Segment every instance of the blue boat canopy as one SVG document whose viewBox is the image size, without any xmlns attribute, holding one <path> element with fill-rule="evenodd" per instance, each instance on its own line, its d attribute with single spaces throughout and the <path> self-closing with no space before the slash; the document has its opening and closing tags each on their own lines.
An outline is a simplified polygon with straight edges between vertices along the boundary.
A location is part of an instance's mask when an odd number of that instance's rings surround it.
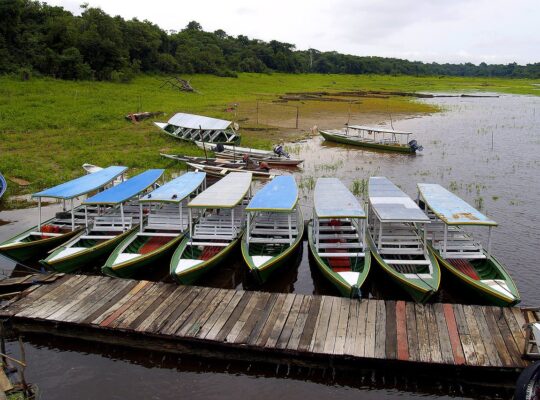
<svg viewBox="0 0 540 400">
<path fill-rule="evenodd" d="M 385 177 L 370 177 L 368 190 L 369 194 L 369 200 L 373 210 L 381 222 L 428 222 L 430 221 L 426 214 L 422 211 L 414 201 L 389 180 Z"/>
<path fill-rule="evenodd" d="M 75 179 L 37 193 L 33 194 L 32 197 L 39 198 L 45 197 L 49 198 L 70 199 L 83 195 L 101 188 L 119 176 L 127 170 L 127 167 L 121 166 L 111 166 L 101 170 Z"/>
<path fill-rule="evenodd" d="M 314 194 L 314 212 L 318 218 L 366 218 L 366 215 L 362 207 L 356 198 L 338 178 L 319 178 L 316 184 Z"/>
<path fill-rule="evenodd" d="M 83 204 L 87 205 L 92 204 L 103 204 L 114 205 L 122 203 L 137 195 L 148 188 L 160 178 L 165 170 L 162 169 L 151 169 L 131 178 L 120 184 L 95 195 L 85 200 Z"/>
<path fill-rule="evenodd" d="M 281 176 L 277 176 L 256 193 L 246 208 L 246 211 L 262 211 L 285 212 L 292 211 L 298 202 L 298 189 L 294 177 L 291 175 L 285 175 Z"/>
<path fill-rule="evenodd" d="M 478 211 L 466 202 L 454 194 L 438 184 L 419 183 L 418 187 L 421 197 L 429 208 L 433 211 L 438 218 L 448 225 L 479 225 L 496 226 L 497 223 Z"/>
<path fill-rule="evenodd" d="M 198 188 L 203 182 L 207 174 L 203 172 L 188 172 L 172 180 L 140 199 L 140 202 L 152 202 L 175 203 L 179 203 L 182 201 Z"/>
<path fill-rule="evenodd" d="M 239 204 L 244 198 L 250 188 L 252 179 L 252 174 L 247 172 L 231 172 L 197 196 L 188 205 L 189 207 L 204 208 L 232 208 Z"/>
</svg>

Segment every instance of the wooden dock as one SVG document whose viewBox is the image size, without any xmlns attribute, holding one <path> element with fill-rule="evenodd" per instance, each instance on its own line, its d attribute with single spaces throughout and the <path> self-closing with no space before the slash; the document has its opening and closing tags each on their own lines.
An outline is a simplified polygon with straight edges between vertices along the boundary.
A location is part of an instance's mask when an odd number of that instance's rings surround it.
<svg viewBox="0 0 540 400">
<path fill-rule="evenodd" d="M 521 309 L 449 304 L 421 305 L 405 301 L 355 300 L 337 297 L 294 294 L 281 294 L 178 285 L 166 283 L 115 279 L 101 276 L 65 275 L 51 283 L 39 283 L 27 289 L 0 310 L 4 323 L 23 333 L 43 333 L 170 352 L 189 352 L 205 356 L 214 351 L 225 351 L 233 357 L 251 360 L 264 359 L 280 359 L 292 364 L 305 365 L 310 362 L 337 365 L 341 362 L 364 367 L 368 361 L 399 364 L 418 363 L 428 366 L 507 370 L 517 371 L 529 364 L 521 356 L 525 338 L 523 327 L 525 320 Z"/>
</svg>

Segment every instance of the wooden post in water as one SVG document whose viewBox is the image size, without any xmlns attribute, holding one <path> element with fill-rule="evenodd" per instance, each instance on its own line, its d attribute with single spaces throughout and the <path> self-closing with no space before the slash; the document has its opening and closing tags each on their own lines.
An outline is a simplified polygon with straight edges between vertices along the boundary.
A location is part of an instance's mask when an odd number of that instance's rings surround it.
<svg viewBox="0 0 540 400">
<path fill-rule="evenodd" d="M 295 128 L 298 129 L 299 121 L 299 108 L 297 105 L 296 110 L 296 124 Z"/>
</svg>

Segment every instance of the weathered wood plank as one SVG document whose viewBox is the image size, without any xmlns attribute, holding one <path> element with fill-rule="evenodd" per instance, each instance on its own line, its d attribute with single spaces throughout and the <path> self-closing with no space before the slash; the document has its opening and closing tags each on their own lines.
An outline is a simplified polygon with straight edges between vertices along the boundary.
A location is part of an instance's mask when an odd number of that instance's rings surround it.
<svg viewBox="0 0 540 400">
<path fill-rule="evenodd" d="M 299 341 L 298 350 L 303 351 L 307 351 L 311 345 L 317 321 L 317 317 L 320 313 L 320 309 L 322 305 L 322 296 L 314 296 L 311 301 L 309 310 L 303 330 Z"/>
<path fill-rule="evenodd" d="M 396 331 L 396 340 L 397 350 L 396 354 L 398 359 L 402 361 L 409 361 L 409 355 L 407 326 L 406 303 L 403 301 L 397 301 L 395 307 Z"/>
<path fill-rule="evenodd" d="M 253 312 L 255 308 L 260 301 L 263 293 L 259 292 L 253 292 L 246 306 L 238 318 L 235 322 L 232 328 L 225 339 L 226 342 L 233 343 L 235 342 L 237 338 L 243 327 Z"/>
<path fill-rule="evenodd" d="M 369 358 L 373 358 L 375 354 L 376 323 L 377 313 L 377 300 L 368 300 L 367 314 L 365 335 L 364 356 Z"/>
<path fill-rule="evenodd" d="M 204 338 L 208 334 L 215 324 L 219 319 L 229 304 L 233 299 L 236 292 L 233 290 L 227 290 L 222 300 L 214 310 L 209 316 L 204 324 L 201 325 L 199 331 L 193 336 L 199 338 Z"/>
<path fill-rule="evenodd" d="M 227 336 L 231 330 L 238 320 L 240 316 L 249 302 L 252 296 L 253 292 L 244 292 L 244 294 L 233 311 L 230 316 L 217 335 L 215 340 L 220 341 L 224 341 Z"/>
<path fill-rule="evenodd" d="M 516 343 L 517 348 L 521 351 L 519 352 L 522 353 L 525 345 L 525 339 L 524 332 L 516 319 L 514 314 L 511 309 L 505 307 L 503 310 L 504 316 L 509 326 L 513 338 Z"/>
<path fill-rule="evenodd" d="M 467 365 L 478 365 L 478 362 L 476 354 L 475 349 L 470 336 L 469 331 L 464 312 L 462 306 L 456 304 L 452 306 L 454 314 L 460 341 L 462 346 L 463 352 Z"/>
<path fill-rule="evenodd" d="M 214 325 L 205 337 L 205 339 L 210 340 L 216 340 L 217 336 L 223 327 L 226 323 L 240 301 L 244 296 L 246 292 L 242 291 L 238 291 L 234 293 L 234 294 L 231 300 L 227 306 L 223 311 L 219 317 Z"/>
<path fill-rule="evenodd" d="M 235 339 L 235 343 L 239 343 L 243 344 L 247 343 L 248 339 L 258 323 L 264 319 L 264 321 L 267 317 L 267 314 L 265 314 L 265 310 L 268 304 L 274 302 L 276 297 L 272 297 L 270 293 L 258 293 L 258 297 L 257 302 L 253 310 L 243 325 Z"/>
<path fill-rule="evenodd" d="M 324 340 L 322 347 L 322 352 L 329 354 L 333 354 L 336 338 L 338 327 L 340 315 L 341 303 L 342 297 L 333 299 L 327 331 Z"/>
<path fill-rule="evenodd" d="M 323 352 L 324 348 L 325 341 L 328 330 L 331 314 L 332 306 L 335 298 L 328 296 L 323 296 L 320 313 L 315 329 L 310 348 L 310 351 L 319 353 Z"/>
<path fill-rule="evenodd" d="M 282 349 L 286 348 L 291 336 L 298 317 L 299 315 L 302 304 L 305 297 L 304 295 L 297 294 L 292 305 L 289 315 L 288 315 L 278 340 L 275 347 Z"/>
<path fill-rule="evenodd" d="M 443 304 L 442 308 L 444 313 L 445 320 L 448 331 L 454 362 L 457 365 L 461 365 L 466 364 L 466 360 L 463 351 L 456 320 L 453 308 L 451 304 Z"/>
<path fill-rule="evenodd" d="M 441 362 L 447 364 L 455 364 L 453 353 L 451 341 L 450 336 L 448 329 L 443 306 L 440 302 L 433 305 L 433 312 L 435 319 L 436 325 L 436 329 L 435 334 L 439 337 L 439 342 L 441 358 Z"/>
<path fill-rule="evenodd" d="M 334 355 L 340 355 L 344 354 L 346 337 L 349 318 L 350 303 L 357 303 L 357 301 L 349 299 L 341 298 L 341 304 L 338 327 L 333 352 Z"/>
<path fill-rule="evenodd" d="M 264 327 L 274 307 L 277 300 L 279 299 L 279 295 L 274 293 L 270 295 L 268 300 L 265 304 L 263 309 L 260 313 L 260 318 L 258 318 L 253 328 L 246 339 L 245 342 L 252 345 L 256 342 Z"/>
<path fill-rule="evenodd" d="M 473 313 L 476 320 L 481 337 L 482 337 L 484 346 L 486 351 L 486 356 L 489 360 L 489 364 L 493 366 L 501 366 L 502 363 L 499 357 L 489 328 L 486 321 L 482 308 L 478 306 L 473 308 Z"/>
<path fill-rule="evenodd" d="M 356 343 L 356 339 L 358 320 L 358 314 L 360 305 L 359 301 L 349 301 L 349 316 L 347 324 L 346 332 L 345 343 L 343 354 L 352 354 L 354 351 Z"/>
<path fill-rule="evenodd" d="M 376 334 L 375 339 L 375 348 L 374 357 L 382 359 L 386 358 L 386 308 L 385 301 L 381 300 L 377 300 L 377 309 L 376 326 L 375 330 Z"/>
<path fill-rule="evenodd" d="M 186 291 L 186 286 L 179 286 L 154 310 L 143 320 L 136 326 L 134 326 L 134 329 L 141 332 L 150 331 L 150 332 L 155 330 L 157 326 L 152 326 L 155 324 L 165 320 L 168 315 L 172 313 L 176 305 L 178 300 Z"/>
<path fill-rule="evenodd" d="M 252 342 L 250 340 L 250 344 L 254 344 L 257 346 L 264 346 L 271 334 L 277 319 L 281 312 L 284 303 L 288 296 L 287 294 L 280 293 L 277 298 L 271 311 L 257 339 Z"/>
<path fill-rule="evenodd" d="M 27 289 L 21 293 L 18 299 L 14 303 L 9 305 L 9 309 L 11 313 L 15 314 L 29 305 L 34 303 L 41 297 L 48 293 L 52 292 L 62 285 L 68 280 L 73 278 L 73 276 L 65 276 L 48 285 L 36 285 Z"/>
<path fill-rule="evenodd" d="M 188 327 L 186 326 L 187 329 L 184 334 L 188 337 L 196 337 L 207 323 L 211 317 L 218 308 L 222 302 L 228 303 L 232 297 L 234 291 L 220 289 L 212 299 L 210 303 L 202 312 L 197 319 L 193 321 L 192 325 Z"/>
<path fill-rule="evenodd" d="M 264 347 L 271 348 L 276 346 L 280 336 L 284 328 L 287 319 L 290 315 L 292 311 L 292 307 L 296 299 L 297 295 L 293 294 L 288 294 L 285 299 L 284 303 L 280 312 L 272 329 L 267 341 L 263 345 Z"/>
<path fill-rule="evenodd" d="M 144 321 L 161 305 L 172 295 L 177 288 L 177 286 L 168 284 L 163 286 L 159 294 L 148 306 L 148 307 L 133 320 L 128 328 L 134 330 Z"/>
<path fill-rule="evenodd" d="M 163 328 L 170 327 L 178 318 L 189 306 L 195 298 L 199 296 L 201 289 L 201 287 L 186 286 L 184 291 L 177 297 L 173 306 L 163 315 L 158 319 L 153 322 L 147 330 L 147 332 L 156 333 L 160 333 Z"/>
<path fill-rule="evenodd" d="M 312 299 L 312 296 L 303 296 L 303 300 L 289 340 L 287 344 L 286 348 L 290 350 L 297 350 L 300 343 L 300 340 L 305 327 L 309 312 Z"/>
<path fill-rule="evenodd" d="M 121 329 L 126 329 L 139 315 L 145 311 L 160 294 L 163 290 L 164 284 L 160 282 L 157 282 L 149 288 L 149 290 L 145 293 L 144 297 L 142 297 L 120 316 L 109 326 L 114 327 Z"/>
<path fill-rule="evenodd" d="M 397 332 L 396 309 L 396 301 L 386 301 L 386 324 L 385 331 L 386 329 L 385 342 L 385 357 L 388 359 L 395 359 L 397 354 Z"/>
<path fill-rule="evenodd" d="M 433 305 L 426 305 L 424 308 L 429 338 L 430 346 L 430 350 L 431 362 L 438 363 L 442 363 L 442 359 L 440 339 L 438 327 L 434 311 Z"/>
<path fill-rule="evenodd" d="M 464 315 L 467 323 L 471 340 L 475 349 L 477 360 L 478 365 L 490 366 L 489 359 L 487 356 L 486 351 L 480 332 L 478 325 L 471 306 L 465 305 L 464 304 L 463 309 Z"/>
<path fill-rule="evenodd" d="M 488 308 L 491 309 L 492 314 L 498 327 L 507 349 L 511 357 L 512 361 L 515 365 L 522 366 L 526 366 L 522 359 L 521 354 L 522 349 L 518 349 L 517 345 L 513 338 L 512 334 L 504 316 L 502 308 L 492 307 L 486 307 L 486 313 Z"/>
<path fill-rule="evenodd" d="M 420 356 L 416 323 L 416 313 L 414 303 L 408 302 L 405 307 L 406 309 L 406 318 L 407 338 L 408 352 L 410 361 L 420 361 Z"/>
<path fill-rule="evenodd" d="M 220 289 L 214 288 L 210 288 L 209 292 L 205 297 L 199 304 L 195 306 L 193 310 L 189 316 L 178 328 L 175 332 L 175 336 L 185 337 L 187 333 L 191 329 L 193 325 L 197 320 L 212 303 L 215 299 Z"/>
<path fill-rule="evenodd" d="M 419 351 L 420 361 L 425 362 L 431 362 L 431 354 L 429 334 L 428 329 L 427 322 L 425 314 L 425 310 L 426 306 L 419 304 L 415 304 L 416 322 L 416 326 L 418 338 Z"/>
<path fill-rule="evenodd" d="M 141 285 L 140 290 L 134 292 L 130 292 L 132 295 L 117 308 L 99 323 L 99 325 L 103 327 L 107 327 L 111 324 L 135 303 L 153 286 L 153 282 L 145 281 L 141 281 Z"/>
<path fill-rule="evenodd" d="M 491 309 L 487 307 L 484 307 L 483 310 L 486 321 L 491 332 L 491 337 L 492 337 L 500 359 L 501 359 L 503 366 L 512 366 L 513 364 L 512 358 L 507 348 L 504 340 L 498 327 Z"/>
<path fill-rule="evenodd" d="M 353 350 L 352 355 L 359 357 L 364 357 L 365 353 L 366 332 L 368 309 L 368 305 L 370 301 L 366 299 L 360 301 L 358 308 L 358 317 L 356 334 L 355 341 L 355 346 Z"/>
<path fill-rule="evenodd" d="M 168 324 L 164 326 L 160 329 L 160 333 L 168 335 L 175 335 L 176 331 L 181 327 L 183 323 L 187 320 L 203 301 L 208 298 L 212 291 L 212 288 L 205 287 L 201 287 L 197 295 L 184 310 L 183 312 L 178 315 L 176 319 L 172 320 Z"/>
</svg>

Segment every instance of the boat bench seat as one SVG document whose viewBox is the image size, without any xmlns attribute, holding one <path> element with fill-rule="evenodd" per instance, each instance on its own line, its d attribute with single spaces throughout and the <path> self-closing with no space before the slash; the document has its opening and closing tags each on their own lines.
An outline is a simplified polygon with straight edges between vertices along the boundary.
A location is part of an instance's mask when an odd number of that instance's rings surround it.
<svg viewBox="0 0 540 400">
<path fill-rule="evenodd" d="M 238 235 L 232 234 L 227 235 L 225 234 L 206 235 L 202 234 L 197 234 L 192 236 L 193 241 L 194 240 L 220 240 L 229 241 L 234 240 L 237 236 Z"/>
<path fill-rule="evenodd" d="M 484 253 L 472 252 L 447 252 L 445 255 L 446 258 L 461 259 L 486 259 L 486 255 Z"/>
<path fill-rule="evenodd" d="M 265 234 L 270 235 L 274 234 L 275 235 L 288 235 L 289 233 L 289 229 L 263 229 L 255 228 L 250 231 L 251 234 L 259 234 L 263 235 Z M 293 225 L 292 230 L 292 235 L 296 235 L 298 234 L 298 230 Z"/>
<path fill-rule="evenodd" d="M 383 246 L 387 245 L 400 246 L 420 246 L 421 242 L 419 240 L 405 241 L 400 241 L 396 240 L 394 241 L 390 240 L 388 241 L 384 240 L 380 242 L 379 243 Z"/>
<path fill-rule="evenodd" d="M 95 240 L 93 239 L 102 240 L 107 240 L 115 238 L 117 236 L 111 235 L 83 235 L 85 236 L 80 236 L 79 239 L 88 239 Z"/>
<path fill-rule="evenodd" d="M 363 244 L 358 242 L 334 242 L 330 243 L 320 243 L 317 245 L 318 249 L 346 249 L 363 248 Z"/>
<path fill-rule="evenodd" d="M 196 246 L 209 246 L 222 247 L 226 247 L 231 243 L 229 242 L 213 242 L 207 241 L 209 242 L 201 241 L 195 241 L 190 242 L 189 245 Z"/>
<path fill-rule="evenodd" d="M 336 240 L 345 239 L 359 239 L 359 235 L 357 233 L 353 234 L 343 234 L 333 233 L 331 234 L 319 234 L 318 238 L 322 240 L 329 239 L 338 239 Z"/>
<path fill-rule="evenodd" d="M 383 248 L 378 250 L 381 255 L 389 254 L 400 255 L 398 254 L 407 255 L 423 255 L 424 253 L 423 249 L 411 249 L 387 248 Z"/>
<path fill-rule="evenodd" d="M 249 240 L 249 243 L 253 243 L 272 244 L 287 244 L 292 243 L 295 239 L 294 235 L 292 239 L 286 238 L 252 238 L 252 236 Z"/>
<path fill-rule="evenodd" d="M 158 232 L 154 233 L 148 232 L 140 232 L 136 234 L 138 235 L 136 236 L 149 237 L 175 237 L 179 236 L 178 233 L 170 233 Z"/>
<path fill-rule="evenodd" d="M 396 265 L 429 265 L 432 263 L 428 260 L 412 260 L 392 259 L 384 259 L 384 260 L 387 264 Z"/>
<path fill-rule="evenodd" d="M 54 237 L 58 237 L 63 235 L 66 233 L 59 233 L 45 232 L 41 232 L 33 231 L 28 234 L 30 235 L 39 236 Z"/>
<path fill-rule="evenodd" d="M 352 226 L 348 225 L 333 226 L 329 226 L 325 225 L 326 226 L 319 226 L 319 232 L 326 232 L 330 231 L 332 232 L 351 231 L 356 231 L 356 228 Z"/>
<path fill-rule="evenodd" d="M 318 255 L 323 258 L 344 257 L 364 257 L 366 253 L 362 252 L 340 252 L 336 253 L 328 252 L 318 252 Z"/>
</svg>

